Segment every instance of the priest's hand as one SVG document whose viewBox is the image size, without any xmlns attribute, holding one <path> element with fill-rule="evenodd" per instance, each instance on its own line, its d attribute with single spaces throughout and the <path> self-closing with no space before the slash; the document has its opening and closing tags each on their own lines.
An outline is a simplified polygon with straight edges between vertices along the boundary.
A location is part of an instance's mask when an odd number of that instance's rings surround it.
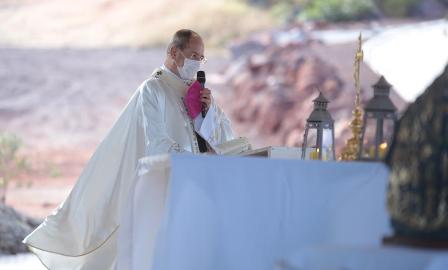
<svg viewBox="0 0 448 270">
<path fill-rule="evenodd" d="M 200 91 L 201 98 L 201 102 L 205 104 L 206 108 L 205 109 L 207 112 L 210 107 L 212 99 L 212 97 L 210 89 L 206 88 L 205 88 Z"/>
</svg>

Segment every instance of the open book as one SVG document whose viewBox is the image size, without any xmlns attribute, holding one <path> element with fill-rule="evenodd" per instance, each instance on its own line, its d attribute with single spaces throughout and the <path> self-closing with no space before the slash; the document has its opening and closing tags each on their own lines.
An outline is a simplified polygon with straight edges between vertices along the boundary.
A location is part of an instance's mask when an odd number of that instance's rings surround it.
<svg viewBox="0 0 448 270">
<path fill-rule="evenodd" d="M 210 145 L 210 146 L 215 153 L 219 155 L 237 155 L 250 150 L 252 148 L 247 138 L 243 137 L 240 137 L 235 139 L 216 145 Z"/>
</svg>

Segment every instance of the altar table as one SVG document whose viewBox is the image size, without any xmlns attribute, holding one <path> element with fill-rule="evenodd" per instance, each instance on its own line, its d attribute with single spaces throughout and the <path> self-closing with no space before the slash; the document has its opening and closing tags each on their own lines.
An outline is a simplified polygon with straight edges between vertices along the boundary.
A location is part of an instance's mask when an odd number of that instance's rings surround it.
<svg viewBox="0 0 448 270">
<path fill-rule="evenodd" d="M 140 159 L 138 174 L 122 216 L 118 236 L 117 269 L 188 270 L 273 270 L 289 254 L 297 249 L 324 246 L 360 246 L 379 247 L 383 236 L 391 234 L 386 205 L 386 196 L 388 172 L 387 167 L 381 163 L 351 162 L 329 162 L 238 157 L 174 154 Z"/>
</svg>

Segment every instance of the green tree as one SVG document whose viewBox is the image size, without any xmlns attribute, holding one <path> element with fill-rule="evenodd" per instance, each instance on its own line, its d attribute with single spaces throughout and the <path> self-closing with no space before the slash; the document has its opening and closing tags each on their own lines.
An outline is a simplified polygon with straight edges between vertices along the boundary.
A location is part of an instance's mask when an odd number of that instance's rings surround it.
<svg viewBox="0 0 448 270">
<path fill-rule="evenodd" d="M 305 5 L 307 1 L 305 0 L 291 0 L 277 1 L 273 0 L 275 1 L 271 1 L 270 11 L 275 18 L 279 19 L 283 22 L 285 22 L 289 23 L 297 20 Z"/>
<path fill-rule="evenodd" d="M 417 0 L 373 0 L 377 7 L 381 10 L 383 14 L 389 17 L 404 17 L 408 15 L 412 8 L 414 8 L 421 1 Z"/>
<path fill-rule="evenodd" d="M 368 18 L 373 16 L 375 8 L 375 6 L 371 0 L 313 0 L 308 2 L 305 6 L 304 13 L 300 16 L 304 19 L 314 19 L 330 21 L 346 21 L 363 19 Z"/>
<path fill-rule="evenodd" d="M 0 132 L 0 202 L 5 203 L 6 199 L 6 195 L 9 181 L 20 173 L 28 168 L 27 162 L 25 158 L 18 155 L 18 151 L 22 145 L 21 140 L 16 136 L 8 133 Z"/>
</svg>

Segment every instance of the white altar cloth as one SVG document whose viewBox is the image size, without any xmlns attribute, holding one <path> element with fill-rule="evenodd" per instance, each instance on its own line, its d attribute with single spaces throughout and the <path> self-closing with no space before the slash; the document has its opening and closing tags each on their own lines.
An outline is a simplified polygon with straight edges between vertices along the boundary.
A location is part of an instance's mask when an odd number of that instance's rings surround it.
<svg viewBox="0 0 448 270">
<path fill-rule="evenodd" d="M 391 233 L 385 207 L 388 170 L 380 163 L 325 162 L 294 160 L 278 160 L 244 157 L 177 155 L 148 157 L 140 160 L 138 177 L 131 192 L 118 234 L 118 269 L 189 270 L 224 270 L 273 269 L 280 260 L 293 251 L 301 248 L 325 245 L 354 246 L 358 245 L 379 246 L 383 236 Z"/>
<path fill-rule="evenodd" d="M 342 269 L 347 270 L 448 270 L 448 251 L 409 248 L 394 246 L 370 247 L 363 246 L 355 247 L 325 247 L 321 247 L 305 248 L 295 252 L 285 258 L 280 269 L 285 270 L 307 269 L 308 270 L 338 270 Z"/>
</svg>

